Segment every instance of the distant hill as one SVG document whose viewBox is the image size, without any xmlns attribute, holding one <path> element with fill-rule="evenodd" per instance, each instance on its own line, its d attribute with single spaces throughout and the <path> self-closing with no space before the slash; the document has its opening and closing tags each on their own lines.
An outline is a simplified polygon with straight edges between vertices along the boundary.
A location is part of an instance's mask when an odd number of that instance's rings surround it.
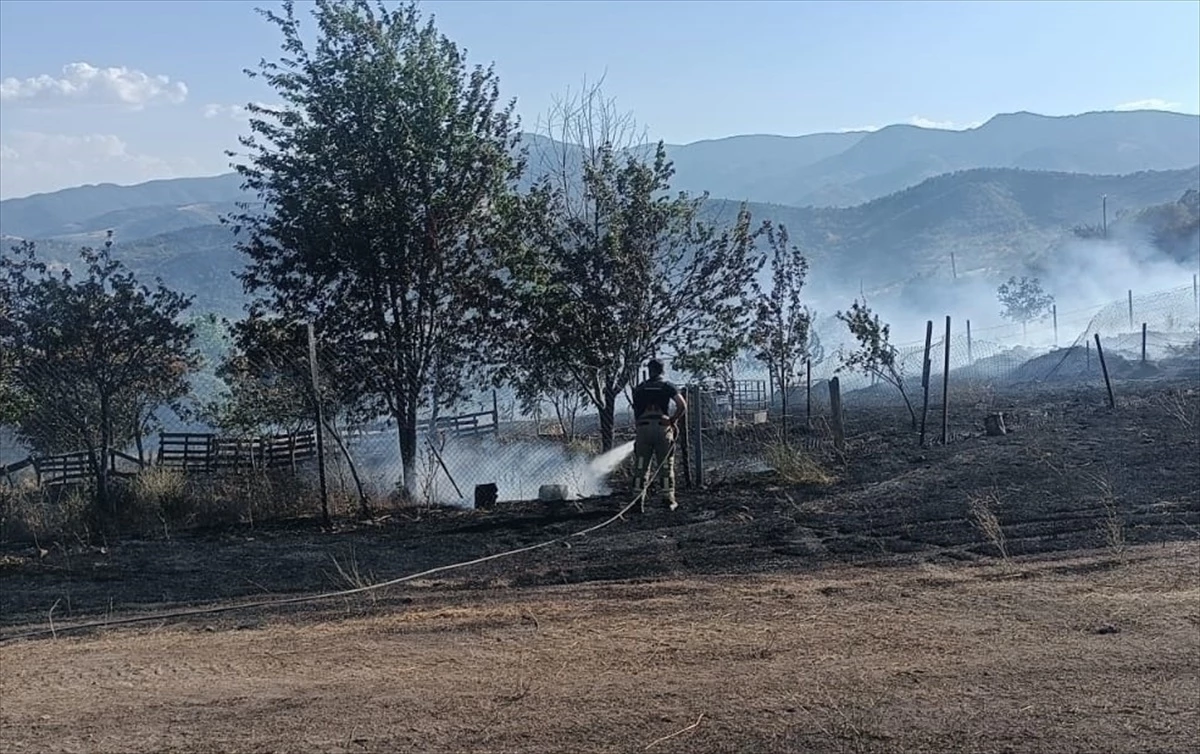
<svg viewBox="0 0 1200 754">
<path fill-rule="evenodd" d="M 114 244 L 114 256 L 125 264 L 145 283 L 151 284 L 155 278 L 161 278 L 168 287 L 195 296 L 193 311 L 218 313 L 233 316 L 241 312 L 244 301 L 240 282 L 235 279 L 234 273 L 245 265 L 236 248 L 231 230 L 220 224 L 207 224 L 131 241 L 120 241 Z M 81 242 L 61 239 L 37 240 L 38 254 L 44 259 L 66 265 L 78 265 Z M 0 241 L 5 251 L 15 243 L 16 238 L 5 236 Z M 90 245 L 101 243 L 98 239 Z"/>
<path fill-rule="evenodd" d="M 1200 190 L 1192 187 L 1177 201 L 1148 207 L 1132 215 L 1129 222 L 1145 230 L 1156 246 L 1178 261 L 1196 263 L 1200 258 Z"/>
<path fill-rule="evenodd" d="M 954 131 L 895 125 L 874 132 L 825 133 L 794 137 L 751 135 L 667 146 L 677 171 L 672 188 L 715 197 L 789 206 L 850 207 L 895 193 L 938 175 L 977 168 L 1011 168 L 1106 175 L 1185 169 L 1200 164 L 1200 116 L 1154 111 L 1092 113 L 1059 117 L 1022 113 L 999 115 L 974 130 Z M 0 202 L 0 234 L 31 238 L 51 238 L 114 229 L 119 238 L 128 241 L 205 224 L 243 198 L 239 177 L 233 173 L 214 177 L 153 181 L 133 186 L 86 186 Z M 526 185 L 539 174 L 549 138 L 528 134 L 524 140 L 531 153 Z"/>
<path fill-rule="evenodd" d="M 939 176 L 902 191 L 850 208 L 819 208 L 750 203 L 755 218 L 786 224 L 794 241 L 811 256 L 813 288 L 877 286 L 924 276 L 947 274 L 950 252 L 955 253 L 959 275 L 1007 274 L 1071 233 L 1074 226 L 1096 222 L 1100 215 L 1100 197 L 1107 194 L 1110 213 L 1137 213 L 1161 205 L 1167 209 L 1154 210 L 1165 217 L 1176 217 L 1173 207 L 1187 191 L 1200 188 L 1200 165 L 1186 170 L 1141 172 L 1118 177 L 1007 169 L 977 169 Z M 238 314 L 244 298 L 233 273 L 243 265 L 228 227 L 209 223 L 133 240 L 118 236 L 117 255 L 141 276 L 159 276 L 171 287 L 196 295 L 196 310 Z M 38 242 L 41 253 L 66 264 L 77 259 L 79 241 L 61 238 Z M 704 207 L 708 219 L 732 223 L 741 203 L 726 199 L 711 199 Z"/>
<path fill-rule="evenodd" d="M 1120 177 L 1009 169 L 978 169 L 942 175 L 890 195 L 850 208 L 801 208 L 776 205 L 756 206 L 756 214 L 787 224 L 792 239 L 811 254 L 814 285 L 848 280 L 868 286 L 947 272 L 953 251 L 959 274 L 1013 271 L 1025 260 L 1034 257 L 1077 225 L 1096 221 L 1101 215 L 1101 195 L 1107 195 L 1109 212 L 1133 211 L 1179 199 L 1186 191 L 1200 187 L 1200 165 L 1185 170 L 1140 172 Z M 709 212 L 732 215 L 737 211 L 733 201 L 710 201 Z"/>
<path fill-rule="evenodd" d="M 843 203 L 839 201 L 794 202 L 789 199 L 797 196 L 797 176 L 803 174 L 811 166 L 853 147 L 868 136 L 867 132 L 821 133 L 796 137 L 761 135 L 738 136 L 683 145 L 669 145 L 667 151 L 675 166 L 674 188 L 698 194 L 708 191 L 710 195 L 768 203 L 827 205 Z M 837 199 L 836 190 L 831 187 L 827 200 Z"/>
<path fill-rule="evenodd" d="M 1200 163 L 1200 116 L 1152 111 L 1103 112 L 1072 116 L 1052 117 L 1026 113 L 999 115 L 977 128 L 963 131 L 944 131 L 897 124 L 866 135 L 845 150 L 796 171 L 788 195 L 772 186 L 773 201 L 789 204 L 820 206 L 854 204 L 889 194 L 931 177 L 953 171 L 984 167 L 1003 167 L 1071 173 L 1124 174 L 1147 170 L 1159 171 L 1185 168 Z"/>
<path fill-rule="evenodd" d="M 165 227 L 179 222 L 170 216 L 195 217 L 198 225 L 208 223 L 200 218 L 206 212 L 194 205 L 222 205 L 242 199 L 240 176 L 231 173 L 212 177 L 157 180 L 129 186 L 106 184 L 75 187 L 54 192 L 0 201 L 0 231 L 6 235 L 30 238 L 49 238 L 105 229 L 105 217 L 123 238 L 136 236 L 127 226 L 160 222 L 165 226 L 153 231 L 151 235 L 179 228 Z"/>
</svg>

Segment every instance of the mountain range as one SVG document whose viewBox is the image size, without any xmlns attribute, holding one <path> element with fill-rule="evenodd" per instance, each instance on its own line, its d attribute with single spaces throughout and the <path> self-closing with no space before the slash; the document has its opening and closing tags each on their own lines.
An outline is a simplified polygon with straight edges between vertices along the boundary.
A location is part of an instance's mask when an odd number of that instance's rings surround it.
<svg viewBox="0 0 1200 754">
<path fill-rule="evenodd" d="M 756 218 L 782 222 L 813 261 L 813 280 L 853 279 L 857 284 L 877 284 L 938 273 L 954 251 L 960 273 L 1001 274 L 1038 255 L 1076 225 L 1101 223 L 1101 196 L 1106 196 L 1110 216 L 1173 203 L 1200 185 L 1200 116 L 1139 110 L 1053 117 L 1024 113 L 998 115 L 976 129 L 953 131 L 897 125 L 870 132 L 826 133 L 794 137 L 747 135 L 667 147 L 676 169 L 673 189 L 711 195 L 704 209 L 715 220 L 733 219 L 740 202 L 747 201 Z M 231 275 L 242 263 L 220 218 L 245 199 L 237 174 L 153 181 L 133 186 L 95 185 L 0 201 L 0 229 L 6 248 L 19 238 L 36 239 L 43 255 L 66 264 L 76 258 L 79 245 L 98 243 L 108 229 L 114 230 L 119 256 L 139 274 L 161 276 L 167 284 L 197 296 L 196 308 L 233 314 L 241 310 L 241 289 Z M 530 136 L 525 142 L 533 153 L 545 146 L 545 137 Z M 539 161 L 530 159 L 533 179 Z"/>
</svg>

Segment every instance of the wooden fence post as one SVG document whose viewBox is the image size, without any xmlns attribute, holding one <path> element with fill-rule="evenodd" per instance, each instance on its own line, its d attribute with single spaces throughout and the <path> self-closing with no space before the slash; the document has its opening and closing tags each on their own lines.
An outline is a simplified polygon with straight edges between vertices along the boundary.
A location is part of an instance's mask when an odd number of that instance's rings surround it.
<svg viewBox="0 0 1200 754">
<path fill-rule="evenodd" d="M 697 385 L 695 390 L 696 396 L 696 409 L 694 413 L 694 421 L 691 430 L 693 434 L 692 439 L 695 467 L 695 477 L 696 487 L 704 488 L 703 426 L 704 422 L 704 392 L 701 386 Z M 693 414 L 690 410 L 687 414 Z"/>
<path fill-rule="evenodd" d="M 686 415 L 678 430 L 677 443 L 681 454 L 684 480 L 685 486 L 690 489 L 693 485 L 693 477 L 691 463 L 691 456 L 689 444 L 690 436 L 689 428 L 690 417 Z M 694 391 L 685 386 L 680 389 L 689 407 L 688 414 L 692 413 L 692 400 Z"/>
<path fill-rule="evenodd" d="M 1102 348 L 1099 334 L 1095 333 L 1095 339 L 1098 356 L 1106 386 L 1110 408 L 1115 408 L 1115 400 Z"/>
<path fill-rule="evenodd" d="M 942 406 L 942 422 L 941 441 L 943 445 L 948 444 L 948 389 L 950 365 L 950 348 L 951 326 L 951 318 L 948 314 L 946 317 L 944 343 L 944 360 L 943 383 Z"/>
<path fill-rule="evenodd" d="M 932 343 L 933 320 L 928 320 L 923 355 L 923 366 L 922 381 L 923 397 L 922 414 L 919 437 L 919 445 L 923 447 L 925 443 L 927 416 L 929 400 L 929 387 L 931 366 L 930 355 Z"/>
<path fill-rule="evenodd" d="M 840 389 L 840 378 L 834 375 L 829 382 L 829 386 L 831 409 L 831 423 L 834 436 L 835 447 L 839 450 L 844 449 L 845 441 L 844 421 Z"/>
<path fill-rule="evenodd" d="M 1141 328 L 1141 362 L 1144 366 L 1147 360 L 1147 323 L 1143 322 Z"/>
<path fill-rule="evenodd" d="M 498 402 L 497 392 L 494 388 L 492 391 L 492 401 L 493 405 L 492 409 L 493 431 L 494 436 L 499 437 L 499 425 Z"/>
<path fill-rule="evenodd" d="M 307 333 L 312 387 L 315 410 L 316 428 L 316 444 L 318 464 L 318 472 L 323 524 L 327 528 L 331 525 L 328 498 L 323 437 L 324 418 L 320 390 L 315 333 L 311 320 L 307 325 Z M 293 437 L 293 465 L 294 463 L 294 435 Z"/>
<path fill-rule="evenodd" d="M 966 322 L 967 351 L 968 361 L 968 365 L 973 365 L 973 346 L 970 321 L 969 318 Z"/>
<path fill-rule="evenodd" d="M 1053 343 L 1056 348 L 1058 345 L 1058 333 L 1057 310 L 1057 305 L 1052 303 L 1053 336 Z"/>
<path fill-rule="evenodd" d="M 812 378 L 811 367 L 812 369 L 811 359 L 806 359 L 806 428 L 811 430 L 812 426 Z"/>
</svg>

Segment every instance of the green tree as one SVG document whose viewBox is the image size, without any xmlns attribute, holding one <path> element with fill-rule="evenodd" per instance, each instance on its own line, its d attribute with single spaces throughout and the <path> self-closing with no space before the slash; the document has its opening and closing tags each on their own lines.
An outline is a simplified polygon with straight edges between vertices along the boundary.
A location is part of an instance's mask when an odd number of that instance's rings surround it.
<svg viewBox="0 0 1200 754">
<path fill-rule="evenodd" d="M 771 251 L 768 264 L 772 274 L 772 289 L 764 294 L 755 283 L 757 309 L 750 338 L 756 359 L 765 365 L 774 383 L 781 390 L 784 436 L 787 437 L 788 391 L 798 373 L 799 365 L 808 360 L 820 361 L 823 354 L 813 328 L 814 314 L 804 303 L 801 295 L 808 271 L 808 262 L 798 247 L 790 244 L 786 226 L 768 227 L 767 234 Z"/>
<path fill-rule="evenodd" d="M 24 402 L 15 419 L 19 437 L 40 454 L 87 451 L 97 486 L 97 503 L 100 511 L 113 513 L 109 471 L 110 452 L 140 441 L 157 409 L 166 405 L 183 411 L 182 399 L 188 394 L 188 376 L 198 365 L 192 326 L 180 320 L 192 300 L 159 284 L 155 289 L 141 285 L 111 254 L 111 236 L 102 249 L 82 248 L 80 255 L 85 270 L 78 280 L 69 270 L 55 272 L 37 258 L 35 244 L 25 241 L 0 260 L 0 299 L 7 300 L 10 312 L 0 325 L 0 351 L 11 355 L 13 365 L 7 379 Z"/>
<path fill-rule="evenodd" d="M 509 333 L 509 341 L 522 337 L 522 346 L 546 371 L 569 375 L 599 413 L 602 449 L 612 448 L 617 397 L 636 380 L 641 364 L 655 353 L 681 360 L 721 352 L 746 331 L 751 305 L 745 291 L 764 261 L 754 248 L 760 231 L 752 229 L 750 213 L 743 208 L 732 228 L 723 230 L 697 220 L 702 200 L 669 193 L 673 169 L 660 142 L 649 161 L 627 153 L 619 157 L 609 144 L 601 144 L 593 156 L 581 151 L 583 187 L 573 201 L 550 180 L 535 188 L 526 199 L 521 232 L 525 241 L 522 252 L 510 258 L 510 292 L 517 305 L 516 330 Z"/>
<path fill-rule="evenodd" d="M 315 428 L 318 402 L 314 394 L 307 327 L 287 323 L 277 318 L 249 317 L 232 325 L 230 329 L 233 347 L 217 367 L 217 374 L 227 386 L 226 394 L 207 405 L 207 413 L 221 427 L 243 434 L 294 433 Z M 333 354 L 319 343 L 317 360 L 322 428 L 342 454 L 356 486 L 362 515 L 369 515 L 369 502 L 355 463 L 347 445 L 343 430 L 368 420 L 372 412 L 361 403 L 360 384 L 354 373 L 352 354 Z"/>
<path fill-rule="evenodd" d="M 324 343 L 360 365 L 357 392 L 396 420 L 405 491 L 416 493 L 417 422 L 434 392 L 440 405 L 451 406 L 463 396 L 472 377 L 488 365 L 481 334 L 495 328 L 504 311 L 494 305 L 500 269 L 493 248 L 507 206 L 514 202 L 510 187 L 524 167 L 513 155 L 520 139 L 512 104 L 500 108 L 497 78 L 491 68 L 468 68 L 463 52 L 408 4 L 393 11 L 364 1 L 315 3 L 316 43 L 306 42 L 292 2 L 285 2 L 281 13 L 262 12 L 283 34 L 283 56 L 247 73 L 266 82 L 284 104 L 276 109 L 252 106 L 251 135 L 241 138 L 247 154 L 237 169 L 265 208 L 247 206 L 232 219 L 249 266 L 241 279 L 255 300 L 251 313 L 269 312 L 292 322 L 313 321 Z"/>
<path fill-rule="evenodd" d="M 1024 338 L 1027 333 L 1027 326 L 1029 322 L 1039 321 L 1048 316 L 1055 298 L 1044 291 L 1038 278 L 1021 277 L 1019 281 L 1015 276 L 997 288 L 998 300 L 1004 307 L 1001 314 L 1004 318 L 1022 324 Z"/>
<path fill-rule="evenodd" d="M 846 324 L 857 345 L 855 350 L 841 353 L 841 369 L 847 369 L 869 376 L 873 375 L 896 388 L 899 392 L 910 414 L 912 429 L 917 430 L 917 417 L 906 390 L 903 365 L 899 358 L 898 349 L 890 343 L 890 326 L 882 322 L 879 316 L 873 312 L 865 302 L 861 303 L 855 300 L 848 312 L 837 312 L 836 317 Z"/>
</svg>

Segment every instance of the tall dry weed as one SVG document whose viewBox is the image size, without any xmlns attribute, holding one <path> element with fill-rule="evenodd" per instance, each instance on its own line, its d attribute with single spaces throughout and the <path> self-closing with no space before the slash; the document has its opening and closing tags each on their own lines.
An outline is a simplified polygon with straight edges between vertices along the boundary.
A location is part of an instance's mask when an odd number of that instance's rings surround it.
<svg viewBox="0 0 1200 754">
<path fill-rule="evenodd" d="M 972 519 L 973 524 L 993 545 L 997 550 L 1002 560 L 1008 562 L 1009 558 L 1004 531 L 996 512 L 1000 504 L 999 496 L 994 491 L 972 496 L 968 498 L 968 506 Z"/>
</svg>

